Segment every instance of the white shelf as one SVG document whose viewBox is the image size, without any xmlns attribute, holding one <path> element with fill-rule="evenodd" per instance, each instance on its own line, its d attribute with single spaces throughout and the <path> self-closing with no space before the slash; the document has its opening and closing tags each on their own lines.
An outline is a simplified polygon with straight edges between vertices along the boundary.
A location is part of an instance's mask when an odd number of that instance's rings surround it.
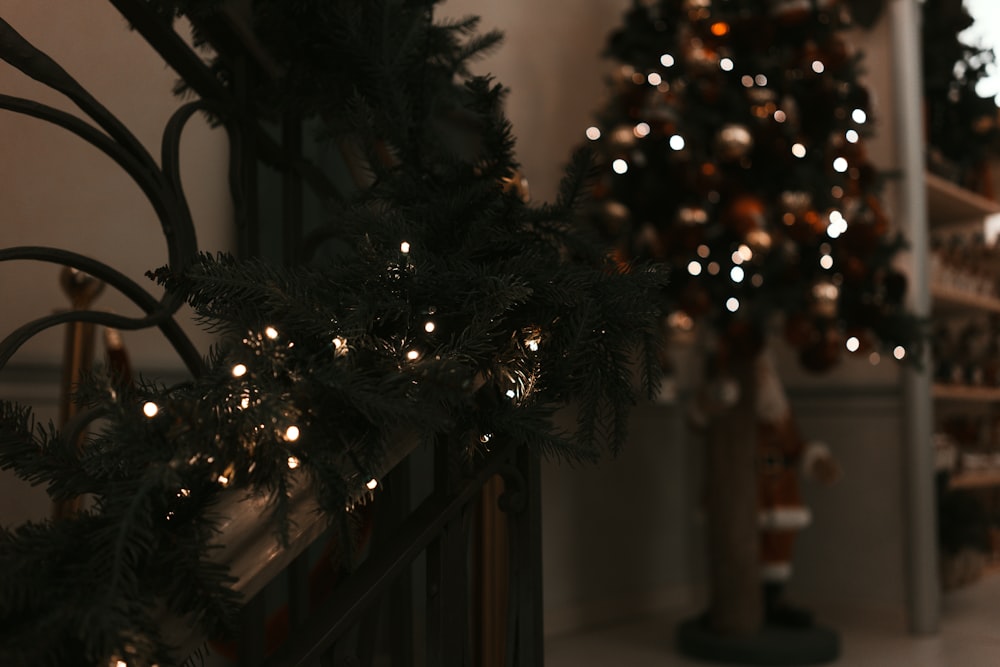
<svg viewBox="0 0 1000 667">
<path fill-rule="evenodd" d="M 948 483 L 949 488 L 956 489 L 982 488 L 996 486 L 1000 486 L 1000 469 L 986 469 L 982 470 L 968 470 L 951 474 Z"/>
<path fill-rule="evenodd" d="M 957 308 L 968 309 L 974 309 L 989 312 L 1000 313 L 1000 299 L 940 284 L 931 284 L 930 289 L 931 296 L 934 301 L 935 311 L 946 310 L 953 310 Z"/>
<path fill-rule="evenodd" d="M 945 179 L 930 173 L 925 173 L 928 220 L 931 227 L 937 227 L 970 223 L 981 223 L 984 217 L 1000 213 L 1000 203 L 977 194 Z"/>
<path fill-rule="evenodd" d="M 1000 388 L 964 385 L 935 383 L 932 388 L 932 395 L 934 399 L 966 402 L 985 403 L 1000 402 Z"/>
</svg>

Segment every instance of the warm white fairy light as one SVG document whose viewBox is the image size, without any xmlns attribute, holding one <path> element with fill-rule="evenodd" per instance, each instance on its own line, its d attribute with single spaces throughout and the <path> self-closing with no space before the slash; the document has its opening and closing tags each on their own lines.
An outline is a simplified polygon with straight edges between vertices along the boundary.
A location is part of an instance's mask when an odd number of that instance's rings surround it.
<svg viewBox="0 0 1000 667">
<path fill-rule="evenodd" d="M 231 478 L 225 474 L 220 474 L 216 480 L 218 484 L 224 487 L 228 486 Z"/>
<path fill-rule="evenodd" d="M 240 406 L 243 410 L 249 408 L 251 401 L 249 394 L 242 394 L 240 402 Z"/>
<path fill-rule="evenodd" d="M 121 660 L 117 660 L 114 666 L 115 667 L 128 667 L 127 663 L 125 661 Z"/>
<path fill-rule="evenodd" d="M 144 415 L 148 418 L 153 418 L 158 414 L 159 410 L 159 406 L 155 403 L 151 401 L 148 401 L 143 404 L 142 410 Z"/>
<path fill-rule="evenodd" d="M 852 119 L 855 123 L 860 124 L 864 124 L 867 120 L 867 114 L 863 109 L 857 108 L 852 111 Z"/>
<path fill-rule="evenodd" d="M 720 263 L 712 261 L 708 264 L 707 269 L 708 273 L 712 275 L 716 275 L 720 272 L 721 268 Z"/>
<path fill-rule="evenodd" d="M 703 244 L 698 246 L 697 251 L 698 256 L 704 259 L 709 257 L 710 253 L 710 249 L 708 245 Z"/>
<path fill-rule="evenodd" d="M 757 85 L 762 87 L 767 85 L 767 77 L 763 74 L 759 74 L 754 77 L 754 81 Z"/>
<path fill-rule="evenodd" d="M 624 159 L 618 158 L 613 161 L 612 166 L 613 171 L 618 174 L 625 174 L 628 170 L 628 163 Z"/>
<path fill-rule="evenodd" d="M 811 64 L 811 68 L 815 73 L 820 74 L 825 71 L 825 66 L 823 62 L 819 60 L 814 60 Z"/>
<path fill-rule="evenodd" d="M 410 361 L 415 361 L 419 359 L 421 355 L 419 351 L 415 349 L 410 349 L 406 354 L 406 358 Z"/>
<path fill-rule="evenodd" d="M 647 83 L 652 86 L 657 86 L 662 82 L 662 78 L 660 74 L 654 72 L 647 75 Z"/>
<path fill-rule="evenodd" d="M 784 111 L 780 109 L 776 109 L 773 114 L 774 120 L 779 123 L 783 123 L 787 120 L 787 115 Z"/>
<path fill-rule="evenodd" d="M 904 358 L 906 354 L 906 350 L 901 346 L 896 346 L 893 350 L 893 355 L 895 359 L 900 360 Z"/>
<path fill-rule="evenodd" d="M 293 442 L 299 439 L 301 433 L 299 428 L 295 425 L 289 425 L 285 431 L 284 436 L 287 441 Z"/>
<path fill-rule="evenodd" d="M 532 337 L 525 341 L 525 346 L 532 352 L 538 352 L 540 345 L 540 340 L 536 337 Z"/>
<path fill-rule="evenodd" d="M 411 247 L 409 243 L 405 241 L 403 241 L 400 245 L 400 252 L 404 254 L 408 254 L 410 251 L 410 247 Z"/>
<path fill-rule="evenodd" d="M 734 62 L 731 58 L 725 57 L 720 60 L 720 68 L 724 71 L 728 72 L 734 70 Z"/>
<path fill-rule="evenodd" d="M 848 161 L 843 157 L 837 157 L 833 162 L 833 169 L 839 173 L 843 173 L 847 171 L 848 167 Z"/>
<path fill-rule="evenodd" d="M 181 498 L 181 497 L 185 498 L 190 497 L 191 493 L 191 490 L 186 488 L 182 488 L 177 492 L 177 497 Z"/>
<path fill-rule="evenodd" d="M 692 259 L 688 264 L 688 272 L 693 276 L 701 276 L 701 264 L 698 260 Z"/>
<path fill-rule="evenodd" d="M 869 363 L 874 366 L 880 364 L 880 354 L 874 351 L 869 354 Z"/>
<path fill-rule="evenodd" d="M 846 348 L 849 352 L 857 352 L 860 348 L 860 340 L 856 336 L 852 336 L 847 339 L 845 344 Z"/>
<path fill-rule="evenodd" d="M 758 288 L 762 286 L 764 281 L 763 275 L 759 273 L 754 273 L 751 278 L 751 283 L 753 286 Z"/>
<path fill-rule="evenodd" d="M 675 134 L 670 137 L 669 141 L 669 145 L 672 150 L 678 151 L 683 150 L 686 144 L 684 137 L 678 134 Z"/>
<path fill-rule="evenodd" d="M 858 142 L 860 138 L 859 134 L 855 129 L 846 130 L 845 137 L 848 142 L 853 144 Z"/>
<path fill-rule="evenodd" d="M 643 138 L 649 135 L 651 131 L 651 128 L 649 124 L 645 122 L 641 122 L 636 124 L 633 130 L 634 135 L 638 138 Z"/>
<path fill-rule="evenodd" d="M 590 126 L 585 130 L 585 135 L 589 140 L 594 141 L 601 137 L 601 132 L 599 128 L 595 126 Z"/>
<path fill-rule="evenodd" d="M 734 297 L 730 297 L 726 302 L 726 309 L 733 313 L 737 312 L 740 307 L 740 303 L 738 299 Z"/>
<path fill-rule="evenodd" d="M 743 268 L 739 266 L 733 266 L 730 272 L 730 277 L 733 282 L 737 283 L 741 283 L 745 276 L 745 272 Z"/>
<path fill-rule="evenodd" d="M 748 262 L 752 260 L 753 256 L 752 250 L 749 246 L 745 244 L 741 244 L 736 251 L 739 257 L 744 261 Z"/>
<path fill-rule="evenodd" d="M 744 87 L 750 88 L 754 86 L 754 80 L 752 76 L 747 74 L 741 77 L 741 82 Z"/>
<path fill-rule="evenodd" d="M 244 376 L 247 372 L 247 368 L 244 364 L 240 363 L 233 366 L 231 372 L 233 376 L 238 378 Z"/>
<path fill-rule="evenodd" d="M 273 326 L 269 326 L 265 328 L 265 333 L 266 337 L 272 340 L 276 339 L 279 335 L 277 330 Z"/>
<path fill-rule="evenodd" d="M 512 399 L 516 398 L 516 391 L 513 389 L 508 389 L 505 393 L 506 397 L 510 399 Z"/>
<path fill-rule="evenodd" d="M 435 323 L 432 321 L 429 321 L 425 322 L 424 327 L 425 332 L 430 333 L 434 332 L 436 327 Z"/>
<path fill-rule="evenodd" d="M 289 456 L 287 460 L 287 465 L 289 469 L 295 469 L 299 467 L 301 461 L 297 457 L 293 456 Z"/>
<path fill-rule="evenodd" d="M 825 254 L 820 257 L 819 263 L 822 269 L 828 270 L 832 268 L 834 264 L 834 261 L 832 256 L 828 254 Z"/>
<path fill-rule="evenodd" d="M 831 239 L 835 239 L 848 230 L 848 223 L 839 210 L 832 210 L 829 214 L 829 223 L 826 230 L 827 234 Z"/>
<path fill-rule="evenodd" d="M 743 263 L 744 259 L 741 253 L 737 250 L 731 254 L 731 260 L 735 265 L 739 265 Z"/>
<path fill-rule="evenodd" d="M 800 158 L 804 158 L 807 154 L 806 147 L 801 143 L 795 143 L 792 147 L 792 154 L 796 157 Z"/>
<path fill-rule="evenodd" d="M 480 435 L 479 440 L 483 445 L 490 442 L 493 436 L 493 433 L 484 433 Z"/>
<path fill-rule="evenodd" d="M 675 63 L 675 57 L 668 53 L 665 53 L 660 56 L 660 63 L 665 67 L 672 67 Z"/>
<path fill-rule="evenodd" d="M 377 479 L 373 478 L 372 478 L 365 485 L 367 489 L 372 490 L 376 489 L 378 485 L 378 483 Z"/>
</svg>

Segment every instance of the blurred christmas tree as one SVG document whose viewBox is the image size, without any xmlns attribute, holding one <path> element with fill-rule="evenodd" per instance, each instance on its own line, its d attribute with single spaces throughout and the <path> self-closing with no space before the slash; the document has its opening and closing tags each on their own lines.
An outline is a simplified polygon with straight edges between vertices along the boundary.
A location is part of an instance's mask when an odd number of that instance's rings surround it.
<svg viewBox="0 0 1000 667">
<path fill-rule="evenodd" d="M 962 0 L 928 0 L 922 4 L 922 61 L 928 156 L 928 165 L 930 169 L 984 195 L 993 196 L 991 180 L 983 177 L 986 159 L 1000 151 L 1000 128 L 996 99 L 981 96 L 976 88 L 995 65 L 995 55 L 992 49 L 968 41 L 960 36 L 973 24 L 973 19 Z"/>
<path fill-rule="evenodd" d="M 864 144 L 873 120 L 869 94 L 859 79 L 861 58 L 843 35 L 852 22 L 848 5 L 834 0 L 662 0 L 634 2 L 621 28 L 611 34 L 606 54 L 622 63 L 610 84 L 612 97 L 586 135 L 603 159 L 590 216 L 597 227 L 620 249 L 620 260 L 651 259 L 669 266 L 671 279 L 664 295 L 673 328 L 701 330 L 708 378 L 702 410 L 708 412 L 708 505 L 713 594 L 708 620 L 721 635 L 753 635 L 761 624 L 755 548 L 754 362 L 772 331 L 781 329 L 805 368 L 818 372 L 832 368 L 846 353 L 873 355 L 880 348 L 901 360 L 920 340 L 920 328 L 903 307 L 906 279 L 891 263 L 905 243 L 892 229 L 879 198 L 882 176 L 869 159 Z"/>
<path fill-rule="evenodd" d="M 77 400 L 102 421 L 77 452 L 75 433 L 35 428 L 29 409 L 0 403 L 0 465 L 47 489 L 56 500 L 88 495 L 94 502 L 76 517 L 0 530 L 0 661 L 4 664 L 178 664 L 159 629 L 164 614 L 190 619 L 206 637 L 231 631 L 239 606 L 225 569 L 213 563 L 214 509 L 224 489 L 240 489 L 269 498 L 278 531 L 285 531 L 290 489 L 309 484 L 328 520 L 348 532 L 352 507 L 373 494 L 404 442 L 444 445 L 456 469 L 470 469 L 503 442 L 570 460 L 589 460 L 624 443 L 628 409 L 634 401 L 633 362 L 656 360 L 658 315 L 649 295 L 663 283 L 662 272 L 623 272 L 606 259 L 606 250 L 570 222 L 589 164 L 576 160 L 554 205 L 530 205 L 519 190 L 512 132 L 503 112 L 503 89 L 490 80 L 469 75 L 467 62 L 499 39 L 495 33 L 477 34 L 475 19 L 439 22 L 432 15 L 437 0 L 366 2 L 348 0 L 236 3 L 252 10 L 247 23 L 276 70 L 254 90 L 254 105 L 264 119 L 297 109 L 335 146 L 346 144 L 360 178 L 349 186 L 325 191 L 323 219 L 311 221 L 302 260 L 281 268 L 258 259 L 190 254 L 151 274 L 177 302 L 185 300 L 224 338 L 188 382 L 168 387 L 146 380 L 133 385 L 110 373 L 80 386 Z M 87 101 L 75 81 L 0 21 L 0 57 L 46 84 Z M 196 25 L 230 3 L 178 3 L 154 2 L 165 18 L 188 12 Z M 578 427 L 569 433 L 553 421 L 557 411 L 573 401 L 580 405 Z M 157 179 L 157 166 L 135 140 L 125 147 Z M 231 62 L 220 56 L 211 63 L 220 83 L 232 82 Z M 646 389 L 655 388 L 657 368 L 646 363 Z M 106 112 L 82 106 L 94 118 Z M 231 122 L 224 107 L 217 120 Z"/>
</svg>

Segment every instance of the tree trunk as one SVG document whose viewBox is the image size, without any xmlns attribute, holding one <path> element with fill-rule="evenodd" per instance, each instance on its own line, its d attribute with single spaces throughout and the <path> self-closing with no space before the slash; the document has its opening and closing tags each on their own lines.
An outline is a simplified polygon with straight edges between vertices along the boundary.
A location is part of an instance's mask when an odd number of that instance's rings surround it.
<svg viewBox="0 0 1000 667">
<path fill-rule="evenodd" d="M 753 358 L 730 362 L 729 372 L 740 387 L 736 403 L 714 415 L 709 421 L 706 432 L 706 492 L 707 538 L 710 586 L 709 621 L 711 630 L 719 635 L 734 636 L 749 636 L 757 633 L 763 625 L 763 610 L 759 568 L 759 547 L 756 476 L 756 433 L 754 363 Z"/>
</svg>

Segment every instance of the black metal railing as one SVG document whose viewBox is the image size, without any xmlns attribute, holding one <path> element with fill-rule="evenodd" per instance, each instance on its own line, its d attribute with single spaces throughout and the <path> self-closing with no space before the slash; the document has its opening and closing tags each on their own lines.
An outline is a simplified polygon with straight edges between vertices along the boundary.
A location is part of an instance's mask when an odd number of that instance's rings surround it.
<svg viewBox="0 0 1000 667">
<path fill-rule="evenodd" d="M 513 442 L 458 470 L 442 443 L 433 454 L 409 448 L 385 474 L 382 493 L 376 500 L 373 532 L 362 559 L 322 605 L 309 602 L 308 570 L 316 557 L 309 545 L 331 538 L 321 530 L 305 531 L 270 562 L 266 582 L 244 583 L 247 600 L 237 659 L 239 665 L 371 664 L 380 656 L 394 665 L 542 664 L 539 481 L 538 458 Z M 179 163 L 180 141 L 186 122 L 199 112 L 209 112 L 229 134 L 229 174 L 240 256 L 261 257 L 261 164 L 278 173 L 283 226 L 278 261 L 293 265 L 302 257 L 305 192 L 321 200 L 342 198 L 345 190 L 303 156 L 303 120 L 290 114 L 276 122 L 259 117 L 250 94 L 255 78 L 281 74 L 232 13 L 220 12 L 197 28 L 234 73 L 224 84 L 166 21 L 141 0 L 109 0 L 199 98 L 178 107 L 165 128 L 158 162 L 126 127 L 54 61 L 29 43 L 0 18 L 0 58 L 74 102 L 82 117 L 34 101 L 0 94 L 0 109 L 32 116 L 71 132 L 111 158 L 139 185 L 159 218 L 171 266 L 180 270 L 198 255 L 194 227 L 181 184 Z M 158 327 L 193 375 L 202 373 L 203 358 L 175 320 L 181 300 L 169 293 L 159 298 L 111 266 L 64 248 L 31 246 L 0 249 L 0 262 L 31 261 L 67 266 L 97 278 L 142 308 L 143 317 L 127 317 L 88 308 L 63 311 L 21 325 L 0 342 L 0 371 L 16 351 L 41 331 L 79 321 L 128 331 Z M 485 550 L 498 551 L 510 574 L 503 595 L 482 595 L 474 561 Z M 273 654 L 267 655 L 264 628 L 276 587 L 290 618 L 285 640 Z M 497 502 L 496 494 L 483 492 L 498 475 L 504 482 L 499 501 L 505 514 L 486 525 L 474 512 L 481 504 Z M 506 618 L 500 652 L 482 647 L 495 645 L 478 619 L 499 614 Z M 66 428 L 71 432 L 84 430 L 93 415 L 82 414 Z M 503 532 L 504 540 L 473 540 L 474 533 Z M 257 549 L 262 542 L 250 540 L 245 549 Z M 199 664 L 200 649 L 188 662 Z M 415 488 L 422 485 L 429 488 L 422 496 Z M 271 576 L 276 561 L 282 572 Z"/>
</svg>

